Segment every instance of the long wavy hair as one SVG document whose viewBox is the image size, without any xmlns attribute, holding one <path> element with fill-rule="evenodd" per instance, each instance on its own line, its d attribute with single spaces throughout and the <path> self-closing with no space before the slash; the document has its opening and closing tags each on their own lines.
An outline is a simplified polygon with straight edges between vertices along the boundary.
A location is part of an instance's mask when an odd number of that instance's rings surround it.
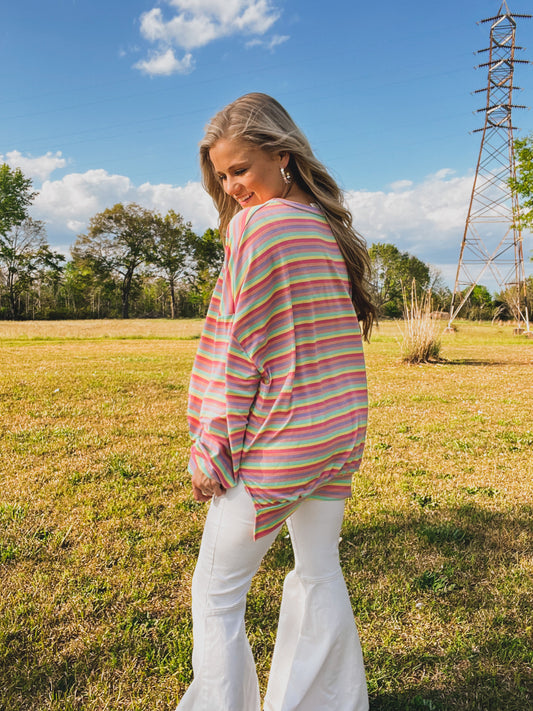
<svg viewBox="0 0 533 711">
<path fill-rule="evenodd" d="M 322 208 L 345 261 L 351 286 L 351 297 L 365 337 L 368 341 L 376 314 L 376 308 L 371 300 L 369 282 L 370 262 L 365 242 L 353 227 L 351 214 L 344 203 L 342 191 L 322 164 L 314 155 L 308 141 L 287 112 L 275 99 L 263 93 L 250 93 L 239 98 L 217 113 L 206 127 L 204 139 L 200 142 L 200 160 L 203 185 L 212 198 L 219 213 L 219 229 L 223 239 L 231 218 L 240 211 L 241 207 L 233 198 L 226 194 L 210 160 L 209 152 L 219 139 L 241 140 L 270 153 L 290 153 L 288 170 L 296 183 Z"/>
</svg>

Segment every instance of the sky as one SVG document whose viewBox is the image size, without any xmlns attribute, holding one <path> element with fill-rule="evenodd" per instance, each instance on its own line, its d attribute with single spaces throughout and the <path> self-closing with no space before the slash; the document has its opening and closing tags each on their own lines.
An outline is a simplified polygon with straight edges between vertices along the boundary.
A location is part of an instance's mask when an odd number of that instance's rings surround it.
<svg viewBox="0 0 533 711">
<path fill-rule="evenodd" d="M 198 233 L 216 225 L 216 211 L 200 184 L 197 148 L 207 122 L 218 110 L 245 92 L 260 91 L 278 98 L 306 134 L 316 154 L 345 191 L 356 227 L 369 243 L 390 242 L 439 269 L 445 281 L 453 286 L 479 149 L 482 115 L 474 112 L 484 105 L 484 96 L 471 93 L 487 85 L 486 69 L 475 69 L 485 56 L 474 53 L 488 46 L 490 26 L 477 21 L 497 14 L 501 0 L 415 0 L 368 2 L 357 0 L 160 0 L 27 0 L 2 3 L 0 10 L 0 161 L 23 170 L 39 193 L 31 209 L 31 216 L 45 221 L 50 245 L 66 254 L 93 215 L 118 202 L 135 202 L 165 214 L 170 208 L 182 214 Z M 521 87 L 515 103 L 533 106 L 533 64 L 515 68 L 515 83 Z M 533 60 L 533 20 L 518 20 L 517 43 L 526 49 L 516 56 Z M 515 112 L 516 137 L 533 132 L 533 112 Z M 507 0 L 512 13 L 531 13 L 530 0 Z M 526 260 L 532 254 L 533 238 L 528 233 L 523 237 Z"/>
</svg>

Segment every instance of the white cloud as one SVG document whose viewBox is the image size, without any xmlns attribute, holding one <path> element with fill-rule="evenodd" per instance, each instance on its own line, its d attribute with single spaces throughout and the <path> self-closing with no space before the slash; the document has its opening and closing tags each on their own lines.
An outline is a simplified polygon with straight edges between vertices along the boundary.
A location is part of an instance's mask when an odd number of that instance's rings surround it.
<svg viewBox="0 0 533 711">
<path fill-rule="evenodd" d="M 166 0 L 175 12 L 169 20 L 165 18 L 160 7 L 155 7 L 141 15 L 140 30 L 143 37 L 150 42 L 156 43 L 157 49 L 153 57 L 147 60 L 139 62 L 134 66 L 149 74 L 168 74 L 183 71 L 184 62 L 189 71 L 193 68 L 192 57 L 187 53 L 182 60 L 177 60 L 171 48 L 176 47 L 188 52 L 204 46 L 215 40 L 235 35 L 264 36 L 281 16 L 279 10 L 273 6 L 269 0 Z M 289 37 L 277 35 L 263 44 L 270 49 L 287 40 Z"/>
<path fill-rule="evenodd" d="M 453 172 L 445 169 L 427 177 L 424 181 L 416 184 L 411 181 L 396 181 L 388 192 L 347 191 L 346 200 L 353 214 L 355 227 L 363 234 L 368 243 L 383 242 L 393 243 L 403 251 L 408 251 L 424 261 L 438 266 L 451 263 L 458 258 L 473 180 L 472 176 L 454 177 Z"/>
<path fill-rule="evenodd" d="M 141 34 L 151 42 L 161 42 L 168 45 L 175 45 L 186 50 L 195 49 L 205 45 L 217 38 L 217 24 L 206 15 L 199 15 L 187 17 L 180 13 L 169 21 L 165 21 L 160 8 L 154 8 L 141 17 Z"/>
<path fill-rule="evenodd" d="M 67 228 L 73 232 L 77 233 L 81 233 L 84 229 L 85 225 L 83 221 L 77 220 L 68 220 L 66 224 Z"/>
<path fill-rule="evenodd" d="M 273 37 L 267 40 L 255 39 L 250 41 L 246 43 L 246 48 L 259 47 L 263 47 L 272 50 L 277 46 L 287 41 L 290 37 L 287 35 L 274 35 Z"/>
<path fill-rule="evenodd" d="M 186 220 L 191 222 L 195 231 L 202 232 L 208 227 L 215 227 L 217 223 L 217 215 L 211 199 L 205 192 L 200 183 L 190 182 L 183 187 L 164 184 L 154 185 L 147 183 L 136 187 L 127 176 L 113 175 L 102 169 L 79 173 L 71 173 L 56 181 L 47 180 L 43 184 L 31 210 L 32 217 L 46 221 L 49 241 L 53 245 L 59 242 L 62 244 L 70 238 L 73 243 L 76 236 L 86 230 L 91 217 L 118 202 L 134 202 L 164 214 L 171 209 L 181 214 Z"/>
<path fill-rule="evenodd" d="M 153 185 L 149 183 L 142 184 L 137 190 L 137 202 L 164 214 L 171 209 L 183 216 L 186 221 L 190 221 L 195 231 L 202 232 L 209 227 L 216 227 L 218 222 L 217 212 L 211 199 L 207 194 L 201 184 L 197 182 L 188 182 L 184 187 L 165 184 Z"/>
<path fill-rule="evenodd" d="M 191 53 L 187 53 L 181 60 L 177 59 L 172 49 L 170 48 L 163 52 L 155 53 L 147 60 L 140 61 L 134 66 L 143 72 L 152 76 L 159 75 L 170 75 L 176 73 L 187 74 L 194 68 L 194 64 Z"/>
<path fill-rule="evenodd" d="M 410 180 L 399 180 L 395 182 L 393 182 L 390 186 L 393 191 L 398 191 L 409 188 L 413 186 L 413 182 Z"/>
<path fill-rule="evenodd" d="M 120 201 L 133 201 L 134 188 L 128 177 L 116 175 L 111 175 L 102 169 L 88 171 L 84 173 L 71 173 L 56 181 L 46 180 L 42 185 L 33 207 L 32 212 L 35 217 L 44 220 L 55 228 L 60 227 L 77 230 L 80 224 L 85 225 L 94 214 Z"/>
<path fill-rule="evenodd" d="M 19 151 L 15 150 L 0 155 L 0 163 L 6 163 L 12 168 L 20 168 L 25 176 L 41 181 L 45 180 L 56 170 L 65 167 L 67 162 L 62 156 L 60 150 L 55 153 L 49 152 L 41 156 L 22 155 Z"/>
</svg>

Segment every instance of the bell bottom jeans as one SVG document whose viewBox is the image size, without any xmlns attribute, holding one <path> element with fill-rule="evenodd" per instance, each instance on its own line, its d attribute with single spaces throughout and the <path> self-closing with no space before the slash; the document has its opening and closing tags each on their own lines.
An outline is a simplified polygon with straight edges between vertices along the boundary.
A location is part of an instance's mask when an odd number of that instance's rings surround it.
<svg viewBox="0 0 533 711">
<path fill-rule="evenodd" d="M 294 551 L 295 566 L 285 579 L 277 635 L 263 711 L 368 711 L 368 700 L 361 648 L 345 583 L 339 563 L 338 544 L 344 509 L 344 500 L 305 499 L 287 522 Z M 239 484 L 211 501 L 192 585 L 193 642 L 193 681 L 178 706 L 177 711 L 260 711 L 261 703 L 255 666 L 244 623 L 246 597 L 253 577 L 279 530 L 253 541 L 254 509 L 252 501 L 243 484 Z"/>
</svg>

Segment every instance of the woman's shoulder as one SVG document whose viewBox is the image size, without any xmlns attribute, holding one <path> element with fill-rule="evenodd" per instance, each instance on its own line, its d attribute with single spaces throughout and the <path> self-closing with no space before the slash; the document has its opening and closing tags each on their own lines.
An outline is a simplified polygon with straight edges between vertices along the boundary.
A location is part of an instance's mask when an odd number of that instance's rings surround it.
<svg viewBox="0 0 533 711">
<path fill-rule="evenodd" d="M 291 219 L 298 215 L 315 216 L 320 219 L 324 218 L 320 209 L 316 204 L 307 204 L 295 202 L 280 198 L 274 198 L 259 205 L 244 208 L 233 217 L 230 223 L 230 231 L 241 232 L 249 226 L 267 221 Z"/>
<path fill-rule="evenodd" d="M 253 215 L 275 218 L 276 216 L 280 219 L 286 218 L 289 219 L 299 214 L 320 216 L 322 214 L 320 208 L 314 203 L 309 204 L 290 200 L 282 198 L 274 198 L 254 208 L 248 208 L 251 217 L 251 213 L 253 209 Z"/>
<path fill-rule="evenodd" d="M 318 206 L 293 202 L 279 198 L 275 198 L 259 205 L 245 208 L 235 215 L 231 220 L 228 231 L 230 250 L 235 252 L 244 248 L 259 248 L 261 252 L 266 247 L 273 243 L 278 244 L 290 238 L 291 230 L 283 228 L 289 226 L 296 219 L 302 218 L 309 225 L 308 220 L 324 221 L 323 214 Z"/>
</svg>

